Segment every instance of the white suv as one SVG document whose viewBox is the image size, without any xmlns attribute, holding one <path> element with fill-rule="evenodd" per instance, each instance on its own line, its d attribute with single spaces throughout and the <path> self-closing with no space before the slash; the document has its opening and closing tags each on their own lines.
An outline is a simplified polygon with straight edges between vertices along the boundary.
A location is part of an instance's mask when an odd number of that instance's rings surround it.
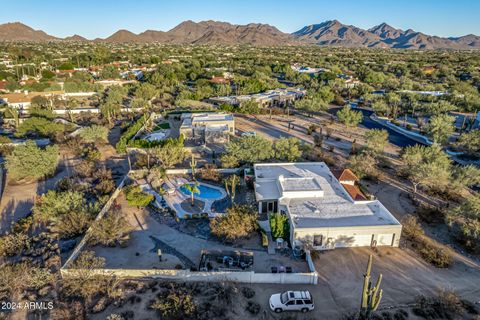
<svg viewBox="0 0 480 320">
<path fill-rule="evenodd" d="M 287 291 L 285 292 L 271 295 L 269 302 L 271 310 L 279 313 L 283 311 L 300 311 L 304 313 L 314 309 L 314 305 L 312 297 L 309 291 Z"/>
</svg>

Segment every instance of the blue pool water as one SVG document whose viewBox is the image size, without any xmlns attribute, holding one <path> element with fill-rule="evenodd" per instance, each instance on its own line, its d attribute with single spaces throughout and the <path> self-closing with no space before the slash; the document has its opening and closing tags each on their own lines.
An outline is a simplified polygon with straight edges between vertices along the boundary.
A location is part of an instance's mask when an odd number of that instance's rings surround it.
<svg viewBox="0 0 480 320">
<path fill-rule="evenodd" d="M 197 186 L 200 192 L 201 193 L 195 193 L 195 196 L 206 199 L 218 199 L 222 197 L 222 192 L 216 189 L 203 184 L 201 184 Z M 188 196 L 192 195 L 191 194 L 184 186 L 180 186 L 180 191 L 184 194 Z"/>
</svg>

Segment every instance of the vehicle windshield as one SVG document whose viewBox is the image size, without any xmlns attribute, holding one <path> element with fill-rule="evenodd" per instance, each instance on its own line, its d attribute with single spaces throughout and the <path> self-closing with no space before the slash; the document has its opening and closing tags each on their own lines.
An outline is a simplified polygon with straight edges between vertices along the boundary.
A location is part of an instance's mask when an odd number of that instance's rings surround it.
<svg viewBox="0 0 480 320">
<path fill-rule="evenodd" d="M 280 299 L 283 304 L 285 304 L 288 300 L 288 294 L 289 293 L 286 292 L 282 293 Z"/>
</svg>

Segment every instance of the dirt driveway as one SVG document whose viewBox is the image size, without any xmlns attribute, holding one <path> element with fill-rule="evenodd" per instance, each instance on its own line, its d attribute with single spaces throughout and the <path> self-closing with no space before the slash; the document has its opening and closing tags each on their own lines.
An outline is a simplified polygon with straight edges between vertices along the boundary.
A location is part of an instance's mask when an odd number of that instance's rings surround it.
<svg viewBox="0 0 480 320">
<path fill-rule="evenodd" d="M 463 298 L 476 302 L 480 300 L 480 266 L 466 260 L 462 261 L 456 261 L 450 269 L 437 269 L 424 262 L 411 251 L 397 248 L 380 248 L 378 253 L 374 254 L 372 276 L 375 281 L 379 273 L 383 274 L 382 286 L 384 293 L 380 309 L 411 303 L 418 294 L 435 295 L 441 288 L 454 290 Z M 268 308 L 268 300 L 271 294 L 287 290 L 310 290 L 314 297 L 316 305 L 315 310 L 304 319 L 339 319 L 343 313 L 357 311 L 359 306 L 363 280 L 363 276 L 371 249 L 367 248 L 343 249 L 337 249 L 320 254 L 315 263 L 319 278 L 319 285 L 254 285 L 253 287 L 257 292 L 257 300 L 263 308 Z M 270 314 L 270 318 L 276 318 L 274 314 Z"/>
</svg>

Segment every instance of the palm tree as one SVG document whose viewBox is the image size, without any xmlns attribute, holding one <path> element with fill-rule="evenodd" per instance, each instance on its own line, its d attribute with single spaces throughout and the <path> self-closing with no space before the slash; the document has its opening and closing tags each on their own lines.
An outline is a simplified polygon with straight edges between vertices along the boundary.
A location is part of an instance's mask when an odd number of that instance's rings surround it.
<svg viewBox="0 0 480 320">
<path fill-rule="evenodd" d="M 236 191 L 236 187 L 237 187 L 240 181 L 239 177 L 236 175 L 234 174 L 225 179 L 224 184 L 225 182 L 225 188 L 227 192 L 231 199 L 231 204 L 233 207 L 235 195 Z"/>
<path fill-rule="evenodd" d="M 186 190 L 190 192 L 191 198 L 191 205 L 194 206 L 194 197 L 195 193 L 200 193 L 199 187 L 198 189 L 199 183 L 197 182 L 193 183 L 186 183 L 181 186 L 186 189 Z"/>
</svg>

